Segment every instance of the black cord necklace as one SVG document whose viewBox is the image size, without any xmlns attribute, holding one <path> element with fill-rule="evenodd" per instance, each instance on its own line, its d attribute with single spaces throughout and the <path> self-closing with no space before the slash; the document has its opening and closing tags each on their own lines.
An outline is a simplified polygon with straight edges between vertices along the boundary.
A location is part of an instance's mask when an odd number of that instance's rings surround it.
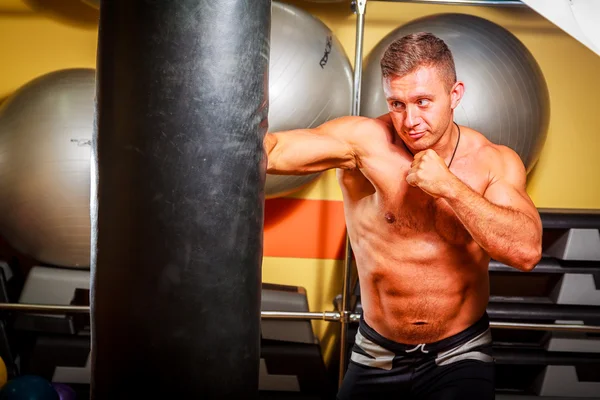
<svg viewBox="0 0 600 400">
<path fill-rule="evenodd" d="M 448 167 L 449 169 L 451 165 L 455 156 L 460 140 L 461 135 L 461 131 L 459 125 L 455 122 L 453 122 L 456 126 L 458 130 L 458 135 L 457 142 L 455 147 L 450 161 L 448 165 Z M 410 150 L 404 141 L 402 139 L 402 142 L 407 151 L 414 157 L 414 155 Z"/>
</svg>

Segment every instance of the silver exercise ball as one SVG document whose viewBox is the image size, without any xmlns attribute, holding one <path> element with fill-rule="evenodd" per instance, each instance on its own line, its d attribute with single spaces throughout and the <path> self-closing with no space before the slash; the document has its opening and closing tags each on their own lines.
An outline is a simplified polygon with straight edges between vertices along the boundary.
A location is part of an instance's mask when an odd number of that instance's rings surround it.
<svg viewBox="0 0 600 400">
<path fill-rule="evenodd" d="M 269 78 L 269 132 L 300 128 L 312 128 L 334 118 L 350 114 L 352 97 L 352 70 L 350 62 L 341 45 L 330 30 L 319 20 L 305 11 L 287 4 L 272 2 L 271 52 Z M 269 174 L 266 179 L 265 194 L 268 198 L 279 197 L 296 191 L 316 178 L 320 174 L 313 174 L 298 176 Z"/>
<path fill-rule="evenodd" d="M 457 78 L 465 83 L 465 94 L 455 112 L 455 122 L 481 132 L 492 142 L 508 146 L 518 153 L 529 173 L 537 161 L 546 139 L 550 113 L 549 96 L 545 80 L 535 58 L 516 37 L 503 28 L 483 18 L 462 14 L 439 14 L 418 19 L 398 28 L 382 39 L 365 60 L 362 81 L 361 115 L 375 117 L 388 112 L 382 85 L 380 59 L 390 43 L 407 34 L 419 32 L 430 32 L 444 40 L 453 54 L 457 71 Z"/>
<path fill-rule="evenodd" d="M 34 79 L 19 89 L 0 106 L 0 233 L 15 249 L 34 258 L 40 262 L 65 267 L 87 267 L 90 263 L 90 157 L 92 133 L 94 121 L 95 70 L 91 69 L 70 69 L 50 73 Z"/>
</svg>

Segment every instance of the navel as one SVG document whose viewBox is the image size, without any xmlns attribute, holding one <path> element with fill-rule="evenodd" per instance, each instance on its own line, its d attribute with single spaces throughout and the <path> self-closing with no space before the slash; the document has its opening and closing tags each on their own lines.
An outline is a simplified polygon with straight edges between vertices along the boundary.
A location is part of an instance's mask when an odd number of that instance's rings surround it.
<svg viewBox="0 0 600 400">
<path fill-rule="evenodd" d="M 388 223 L 394 223 L 396 220 L 395 215 L 390 212 L 386 212 L 385 214 L 385 218 Z"/>
</svg>

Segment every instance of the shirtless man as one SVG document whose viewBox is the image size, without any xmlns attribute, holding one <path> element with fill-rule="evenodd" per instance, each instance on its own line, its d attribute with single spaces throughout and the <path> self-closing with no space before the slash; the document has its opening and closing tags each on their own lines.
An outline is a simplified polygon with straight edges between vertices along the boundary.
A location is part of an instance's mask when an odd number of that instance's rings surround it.
<svg viewBox="0 0 600 400">
<path fill-rule="evenodd" d="M 360 117 L 341 117 L 313 129 L 302 129 L 266 134 L 265 149 L 268 156 L 268 174 L 305 174 L 336 168 L 343 195 L 348 233 L 357 262 L 363 312 L 347 372 L 338 395 L 338 399 L 494 399 L 494 372 L 489 325 L 486 310 L 489 297 L 488 263 L 492 258 L 523 271 L 531 271 L 540 259 L 542 230 L 539 214 L 526 192 L 526 171 L 518 155 L 509 148 L 491 143 L 481 133 L 453 123 L 453 113 L 464 93 L 464 83 L 457 81 L 452 54 L 444 42 L 431 34 L 419 33 L 401 38 L 390 45 L 380 61 L 389 113 L 375 119 Z"/>
</svg>

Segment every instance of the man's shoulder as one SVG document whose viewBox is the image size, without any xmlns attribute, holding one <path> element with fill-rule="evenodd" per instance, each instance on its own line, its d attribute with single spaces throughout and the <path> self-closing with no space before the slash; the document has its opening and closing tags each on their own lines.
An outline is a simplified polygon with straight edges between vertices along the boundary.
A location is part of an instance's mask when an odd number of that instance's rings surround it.
<svg viewBox="0 0 600 400">
<path fill-rule="evenodd" d="M 481 156 L 486 158 L 492 166 L 503 169 L 508 168 L 519 168 L 523 166 L 523 162 L 517 153 L 511 148 L 505 145 L 497 144 L 491 142 L 482 147 Z"/>
<path fill-rule="evenodd" d="M 479 133 L 484 138 L 480 140 L 480 147 L 476 152 L 476 156 L 485 167 L 489 172 L 488 177 L 493 180 L 500 176 L 520 176 L 524 174 L 525 170 L 524 164 L 519 155 L 511 148 L 505 145 L 494 143 Z"/>
<path fill-rule="evenodd" d="M 358 131 L 367 127 L 376 128 L 385 128 L 389 126 L 389 123 L 380 117 L 378 118 L 374 118 L 363 116 L 344 116 L 331 119 L 328 124 L 343 126 L 347 128 L 354 128 Z"/>
<path fill-rule="evenodd" d="M 374 128 L 379 128 L 388 131 L 393 128 L 393 124 L 388 113 L 383 115 L 375 118 L 371 117 L 360 116 L 348 117 L 353 118 L 356 123 L 362 126 L 368 126 Z"/>
<path fill-rule="evenodd" d="M 520 162 L 520 158 L 516 152 L 511 148 L 505 145 L 495 143 L 490 140 L 483 134 L 472 129 L 468 129 L 468 133 L 470 136 L 473 143 L 470 147 L 480 158 L 489 161 L 487 162 L 502 164 L 507 162 L 509 163 Z"/>
<path fill-rule="evenodd" d="M 389 135 L 393 127 L 390 121 L 380 118 L 373 118 L 361 116 L 349 116 L 345 117 L 337 118 L 338 123 L 346 129 L 346 133 L 352 135 L 354 139 L 359 141 L 376 139 L 378 137 L 383 138 Z"/>
</svg>

